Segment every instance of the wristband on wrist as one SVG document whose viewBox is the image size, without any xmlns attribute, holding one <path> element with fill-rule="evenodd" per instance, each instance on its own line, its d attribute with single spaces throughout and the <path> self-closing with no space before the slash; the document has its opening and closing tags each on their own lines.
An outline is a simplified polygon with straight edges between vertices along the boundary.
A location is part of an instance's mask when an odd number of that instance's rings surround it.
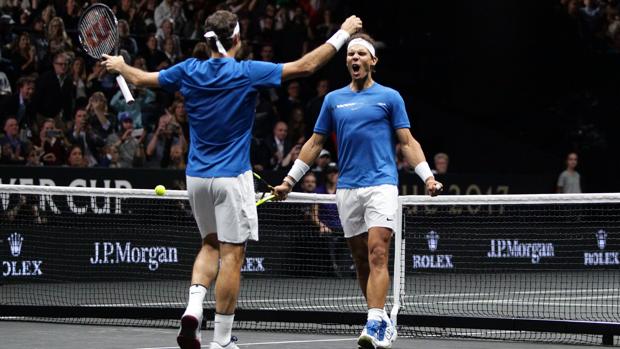
<svg viewBox="0 0 620 349">
<path fill-rule="evenodd" d="M 287 176 L 291 178 L 293 183 L 287 182 L 293 186 L 301 179 L 309 169 L 309 166 L 301 160 L 297 159 L 294 163 L 291 169 L 288 173 Z M 285 181 L 289 178 L 285 177 Z"/>
<path fill-rule="evenodd" d="M 425 161 L 420 163 L 415 167 L 415 173 L 421 178 L 424 183 L 426 183 L 426 181 L 429 177 L 433 177 L 433 174 L 427 162 Z"/>
<path fill-rule="evenodd" d="M 349 33 L 342 29 L 339 29 L 333 36 L 325 42 L 333 46 L 336 50 L 337 51 L 347 42 L 350 37 Z"/>
<path fill-rule="evenodd" d="M 283 182 L 285 182 L 291 186 L 291 188 L 295 186 L 295 182 L 287 176 L 283 179 Z"/>
</svg>

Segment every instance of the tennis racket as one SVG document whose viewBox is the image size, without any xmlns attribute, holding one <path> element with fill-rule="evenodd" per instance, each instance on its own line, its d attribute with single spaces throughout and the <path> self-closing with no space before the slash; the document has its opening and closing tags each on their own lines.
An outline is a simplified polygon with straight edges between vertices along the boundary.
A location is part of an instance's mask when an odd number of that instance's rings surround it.
<svg viewBox="0 0 620 349">
<path fill-rule="evenodd" d="M 256 203 L 257 207 L 263 204 L 263 203 L 271 201 L 277 197 L 273 194 L 274 187 L 271 185 L 258 174 L 255 172 L 253 172 L 254 177 L 258 180 L 271 191 L 271 193 L 265 192 L 262 193 L 261 197 Z M 258 185 L 255 185 L 256 188 L 258 188 Z"/>
<path fill-rule="evenodd" d="M 110 8 L 104 4 L 97 3 L 88 7 L 81 16 L 78 23 L 79 40 L 82 47 L 87 54 L 96 59 L 101 59 L 104 54 L 114 53 L 114 55 L 118 55 L 119 43 L 118 25 L 116 17 Z M 119 74 L 116 79 L 127 104 L 132 104 L 134 99 L 123 76 Z"/>
</svg>

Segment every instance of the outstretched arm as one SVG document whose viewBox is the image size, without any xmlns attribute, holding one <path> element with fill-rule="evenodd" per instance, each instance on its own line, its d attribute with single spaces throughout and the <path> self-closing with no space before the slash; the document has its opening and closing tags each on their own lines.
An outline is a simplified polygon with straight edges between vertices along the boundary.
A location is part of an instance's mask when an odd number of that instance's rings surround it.
<svg viewBox="0 0 620 349">
<path fill-rule="evenodd" d="M 356 16 L 351 16 L 344 21 L 340 30 L 331 37 L 327 42 L 308 53 L 301 58 L 293 62 L 283 64 L 282 81 L 310 75 L 316 71 L 332 58 L 340 48 L 347 41 L 350 36 L 358 31 L 362 28 L 362 22 L 360 18 Z"/>
<path fill-rule="evenodd" d="M 159 87 L 159 72 L 146 72 L 126 64 L 122 56 L 115 56 L 103 55 L 104 59 L 102 63 L 107 71 L 118 73 L 122 75 L 127 82 L 136 86 L 147 87 Z"/>
<path fill-rule="evenodd" d="M 318 156 L 323 148 L 325 142 L 326 136 L 315 132 L 310 139 L 304 144 L 297 159 L 292 168 L 284 179 L 281 185 L 276 186 L 274 189 L 274 193 L 279 199 L 284 200 L 290 192 L 299 179 L 306 173 L 309 168 L 308 164 L 312 164 Z"/>
<path fill-rule="evenodd" d="M 420 144 L 412 135 L 408 128 L 396 129 L 396 134 L 400 144 L 402 153 L 405 159 L 425 183 L 427 190 L 431 196 L 435 196 L 441 192 L 443 186 L 440 182 L 436 181 L 429 167 Z"/>
</svg>

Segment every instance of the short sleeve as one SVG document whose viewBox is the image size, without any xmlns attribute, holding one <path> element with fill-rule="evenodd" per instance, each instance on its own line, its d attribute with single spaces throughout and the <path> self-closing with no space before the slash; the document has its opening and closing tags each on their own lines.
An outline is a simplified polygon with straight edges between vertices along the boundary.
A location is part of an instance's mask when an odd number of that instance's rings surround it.
<svg viewBox="0 0 620 349">
<path fill-rule="evenodd" d="M 158 77 L 159 85 L 170 92 L 180 90 L 182 80 L 184 75 L 185 69 L 185 61 L 168 68 L 160 71 Z"/>
<path fill-rule="evenodd" d="M 332 118 L 332 109 L 330 106 L 330 93 L 324 99 L 314 130 L 315 133 L 326 135 L 331 132 Z"/>
<path fill-rule="evenodd" d="M 392 123 L 392 127 L 395 129 L 410 128 L 410 124 L 405 105 L 404 101 L 402 97 L 398 92 L 394 91 L 391 99 Z"/>
<path fill-rule="evenodd" d="M 558 187 L 565 187 L 566 178 L 565 176 L 565 172 L 563 172 L 559 175 L 558 179 L 557 184 Z"/>
<path fill-rule="evenodd" d="M 277 87 L 281 86 L 283 65 L 281 64 L 275 64 L 270 62 L 252 61 L 247 61 L 247 69 L 253 88 L 266 88 Z"/>
</svg>

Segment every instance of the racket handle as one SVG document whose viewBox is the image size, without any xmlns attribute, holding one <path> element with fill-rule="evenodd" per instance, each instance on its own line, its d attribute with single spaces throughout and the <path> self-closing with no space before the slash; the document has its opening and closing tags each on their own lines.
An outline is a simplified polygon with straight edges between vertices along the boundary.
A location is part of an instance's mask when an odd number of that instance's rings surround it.
<svg viewBox="0 0 620 349">
<path fill-rule="evenodd" d="M 116 80 L 127 104 L 131 104 L 134 103 L 134 99 L 125 80 L 122 75 L 116 75 Z"/>
</svg>

